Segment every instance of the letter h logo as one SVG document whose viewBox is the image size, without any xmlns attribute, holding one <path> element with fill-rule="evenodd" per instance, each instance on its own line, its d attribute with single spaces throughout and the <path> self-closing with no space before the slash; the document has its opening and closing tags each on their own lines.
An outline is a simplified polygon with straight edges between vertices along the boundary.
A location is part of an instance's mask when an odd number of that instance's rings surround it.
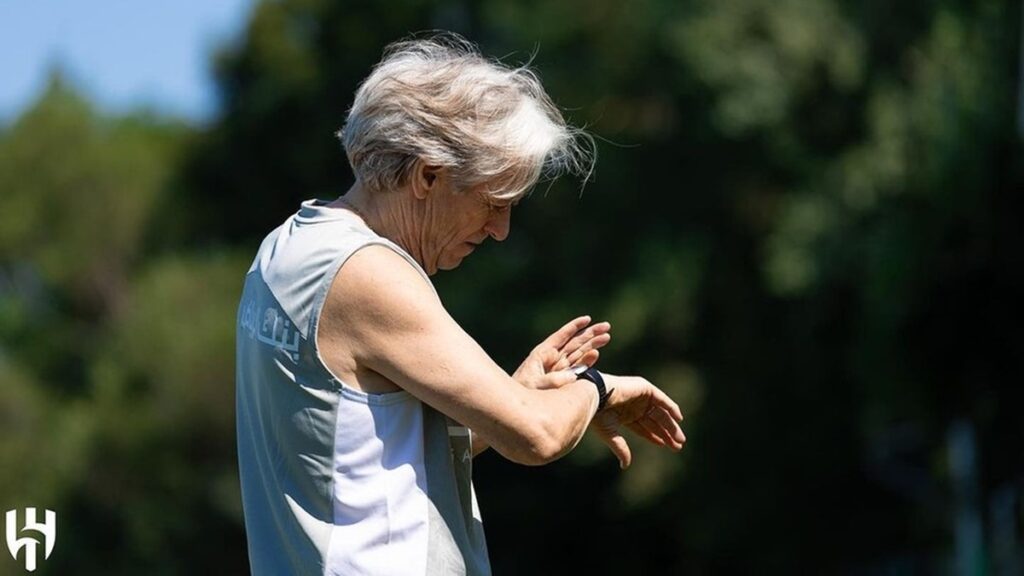
<svg viewBox="0 0 1024 576">
<path fill-rule="evenodd" d="M 36 522 L 36 508 L 29 507 L 25 509 L 25 525 L 19 530 L 17 518 L 17 510 L 10 510 L 6 512 L 6 540 L 8 549 L 16 561 L 18 552 L 25 547 L 24 561 L 26 570 L 32 573 L 36 568 L 36 548 L 39 542 L 36 538 L 29 536 L 17 538 L 19 531 L 33 531 L 42 534 L 45 551 L 44 559 L 48 559 L 55 545 L 56 533 L 56 513 L 50 510 L 45 510 L 45 521 L 41 523 Z"/>
</svg>

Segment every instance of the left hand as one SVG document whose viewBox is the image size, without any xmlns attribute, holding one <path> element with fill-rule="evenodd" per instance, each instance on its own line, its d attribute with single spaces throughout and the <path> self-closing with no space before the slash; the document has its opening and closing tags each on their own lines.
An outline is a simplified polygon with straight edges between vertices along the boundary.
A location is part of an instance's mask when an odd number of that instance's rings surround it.
<svg viewBox="0 0 1024 576">
<path fill-rule="evenodd" d="M 620 376 L 602 373 L 609 392 L 607 406 L 596 414 L 590 426 L 616 456 L 623 470 L 630 466 L 632 458 L 631 451 L 620 429 L 625 427 L 652 444 L 678 452 L 685 446 L 686 438 L 678 423 L 684 418 L 677 403 L 644 378 L 633 376 Z"/>
<path fill-rule="evenodd" d="M 515 372 L 512 377 L 525 386 L 532 388 L 549 388 L 548 380 L 541 378 L 550 372 L 564 370 L 581 365 L 593 366 L 599 358 L 599 349 L 607 344 L 611 339 L 610 331 L 611 327 L 608 321 L 590 325 L 591 316 L 581 316 L 571 321 L 553 333 L 535 347 Z"/>
</svg>

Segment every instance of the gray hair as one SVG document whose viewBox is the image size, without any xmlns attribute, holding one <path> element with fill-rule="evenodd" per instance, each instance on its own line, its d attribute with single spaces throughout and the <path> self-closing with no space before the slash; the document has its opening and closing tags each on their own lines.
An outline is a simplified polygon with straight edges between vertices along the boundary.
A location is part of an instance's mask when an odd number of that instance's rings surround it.
<svg viewBox="0 0 1024 576">
<path fill-rule="evenodd" d="M 596 150 L 592 138 L 582 130 L 569 126 L 544 90 L 536 74 L 525 65 L 514 68 L 482 57 L 475 45 L 455 34 L 445 33 L 425 39 L 402 40 L 386 47 L 381 61 L 359 87 L 343 128 L 338 133 L 356 178 L 375 192 L 403 186 L 418 159 L 429 165 L 447 167 L 459 191 L 485 183 L 494 198 L 511 199 L 524 195 L 541 177 L 552 178 L 566 172 L 582 175 L 584 184 L 591 174 Z"/>
</svg>

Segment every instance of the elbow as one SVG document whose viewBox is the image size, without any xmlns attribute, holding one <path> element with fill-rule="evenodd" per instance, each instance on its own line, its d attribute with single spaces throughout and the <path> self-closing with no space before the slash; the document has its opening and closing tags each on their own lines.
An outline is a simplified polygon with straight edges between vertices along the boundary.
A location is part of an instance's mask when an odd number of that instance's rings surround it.
<svg viewBox="0 0 1024 576">
<path fill-rule="evenodd" d="M 539 466 L 548 464 L 562 457 L 567 451 L 567 447 L 561 436 L 555 432 L 550 424 L 545 422 L 539 422 L 530 428 L 532 432 L 523 439 L 523 449 L 517 460 L 522 464 L 530 466 Z"/>
<path fill-rule="evenodd" d="M 533 466 L 545 465 L 561 458 L 574 447 L 582 433 L 564 414 L 541 403 L 528 404 L 524 402 L 516 417 L 505 420 L 505 425 L 495 430 L 495 436 L 490 444 L 507 459 L 522 465 Z"/>
<path fill-rule="evenodd" d="M 511 459 L 520 464 L 528 466 L 542 466 L 550 463 L 556 460 L 561 456 L 560 452 L 554 449 L 549 445 L 533 445 L 531 444 L 516 457 Z"/>
<path fill-rule="evenodd" d="M 527 466 L 542 466 L 559 459 L 563 454 L 561 447 L 553 438 L 540 434 L 523 435 L 512 442 L 502 442 L 492 443 L 491 446 L 505 458 L 515 463 Z"/>
</svg>

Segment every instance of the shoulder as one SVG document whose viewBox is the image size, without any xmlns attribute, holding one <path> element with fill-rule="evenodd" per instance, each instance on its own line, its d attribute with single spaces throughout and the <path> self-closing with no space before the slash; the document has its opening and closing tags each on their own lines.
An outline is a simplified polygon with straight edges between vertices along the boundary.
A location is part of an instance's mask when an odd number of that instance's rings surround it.
<svg viewBox="0 0 1024 576">
<path fill-rule="evenodd" d="M 373 243 L 362 248 L 351 255 L 339 269 L 331 284 L 323 307 L 323 321 L 338 327 L 344 326 L 344 331 L 355 344 L 360 342 L 372 347 L 389 337 L 410 331 L 417 332 L 434 323 L 448 317 L 431 285 L 412 264 L 390 247 Z"/>
<path fill-rule="evenodd" d="M 363 304 L 386 303 L 396 303 L 393 299 L 404 295 L 421 299 L 437 301 L 436 295 L 429 282 L 414 265 L 392 248 L 382 244 L 370 244 L 359 249 L 350 256 L 339 269 L 331 285 L 328 300 L 338 303 L 339 299 L 350 304 L 358 302 Z"/>
</svg>

